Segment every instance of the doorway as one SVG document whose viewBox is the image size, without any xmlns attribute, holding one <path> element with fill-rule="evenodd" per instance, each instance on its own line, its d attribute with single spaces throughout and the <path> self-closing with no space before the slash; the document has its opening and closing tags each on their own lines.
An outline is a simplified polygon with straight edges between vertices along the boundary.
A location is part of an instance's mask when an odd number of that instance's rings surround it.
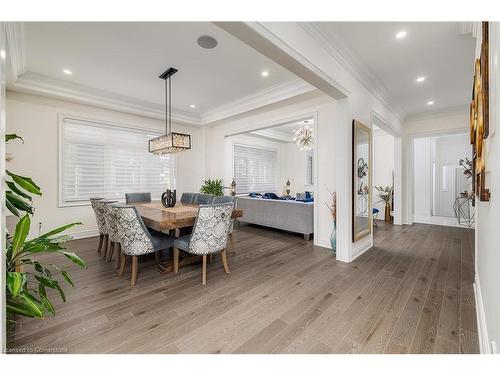
<svg viewBox="0 0 500 375">
<path fill-rule="evenodd" d="M 465 214 L 470 216 L 466 219 L 473 219 L 472 202 L 467 202 L 466 198 L 472 189 L 471 180 L 467 173 L 470 156 L 470 147 L 468 133 L 463 132 L 459 133 L 419 137 L 413 139 L 413 209 L 413 222 L 452 226 L 459 226 L 456 207 L 456 200 L 465 199 Z"/>
</svg>

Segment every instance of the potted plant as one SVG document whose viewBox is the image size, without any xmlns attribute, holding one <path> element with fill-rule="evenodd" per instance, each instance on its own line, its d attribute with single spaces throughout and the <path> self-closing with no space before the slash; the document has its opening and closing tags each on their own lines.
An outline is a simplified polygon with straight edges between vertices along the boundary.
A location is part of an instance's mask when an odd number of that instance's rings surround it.
<svg viewBox="0 0 500 375">
<path fill-rule="evenodd" d="M 67 250 L 63 244 L 72 238 L 62 233 L 68 229 L 81 223 L 72 223 L 55 229 L 35 238 L 28 240 L 31 222 L 30 216 L 35 211 L 32 202 L 32 195 L 42 196 L 41 190 L 31 178 L 18 175 L 8 170 L 6 170 L 7 177 L 6 206 L 12 214 L 20 218 L 12 235 L 7 233 L 5 258 L 6 266 L 6 300 L 8 319 L 11 331 L 15 328 L 15 318 L 19 315 L 37 318 L 42 318 L 49 314 L 55 316 L 55 309 L 50 297 L 47 293 L 47 289 L 53 289 L 58 292 L 62 300 L 66 300 L 65 294 L 56 274 L 73 287 L 74 284 L 68 272 L 60 266 L 50 263 L 45 263 L 39 256 L 45 253 L 56 253 L 60 254 L 82 268 L 86 268 L 85 262 L 76 254 Z M 6 143 L 13 139 L 23 139 L 14 134 L 7 134 Z M 7 161 L 12 160 L 9 154 Z"/>
<path fill-rule="evenodd" d="M 377 195 L 380 200 L 381 201 L 385 203 L 385 214 L 384 218 L 386 222 L 391 222 L 391 214 L 390 216 L 391 209 L 391 205 L 393 197 L 393 187 L 391 186 L 381 187 L 383 186 L 375 186 L 375 188 L 378 192 Z"/>
<path fill-rule="evenodd" d="M 202 186 L 200 189 L 200 193 L 208 194 L 216 196 L 220 196 L 224 195 L 223 188 L 224 190 L 222 179 L 205 179 Z"/>
</svg>

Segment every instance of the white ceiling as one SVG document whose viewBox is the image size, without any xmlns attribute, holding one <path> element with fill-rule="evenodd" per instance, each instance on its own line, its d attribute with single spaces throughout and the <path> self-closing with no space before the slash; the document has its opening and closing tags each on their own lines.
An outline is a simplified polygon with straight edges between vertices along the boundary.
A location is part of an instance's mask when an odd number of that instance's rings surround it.
<svg viewBox="0 0 500 375">
<path fill-rule="evenodd" d="M 313 127 L 314 125 L 314 118 L 284 124 L 250 132 L 248 134 L 252 135 L 266 138 L 271 140 L 285 143 L 292 142 L 295 135 L 295 131 L 302 127 L 306 125 Z"/>
<path fill-rule="evenodd" d="M 475 47 L 475 41 L 471 33 L 461 35 L 458 22 L 315 22 L 310 24 L 328 43 L 338 51 L 376 86 L 389 95 L 390 101 L 407 115 L 465 105 L 470 101 Z M 396 39 L 396 33 L 403 30 L 408 33 L 404 39 Z M 414 80 L 420 76 L 425 76 L 426 80 L 418 85 Z M 431 99 L 436 103 L 431 106 L 425 104 Z"/>
<path fill-rule="evenodd" d="M 173 78 L 173 103 L 174 111 L 198 118 L 220 107 L 274 87 L 300 81 L 297 77 L 282 67 L 211 23 L 207 22 L 121 22 L 89 23 L 25 22 L 23 26 L 23 43 L 25 64 L 23 76 L 31 81 L 67 85 L 73 90 L 95 89 L 101 94 L 118 95 L 160 109 L 164 106 L 164 81 L 157 77 L 171 65 L 180 70 Z M 198 36 L 209 35 L 217 38 L 218 44 L 215 49 L 203 49 L 197 45 Z M 71 69 L 72 75 L 68 76 L 63 73 L 63 69 Z M 260 76 L 263 70 L 270 72 L 267 77 Z M 196 108 L 189 108 L 192 103 Z"/>
</svg>

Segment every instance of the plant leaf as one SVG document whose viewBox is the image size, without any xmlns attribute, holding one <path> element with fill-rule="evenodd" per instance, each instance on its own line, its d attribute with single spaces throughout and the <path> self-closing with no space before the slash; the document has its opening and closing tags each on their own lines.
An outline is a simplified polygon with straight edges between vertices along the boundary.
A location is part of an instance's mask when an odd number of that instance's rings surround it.
<svg viewBox="0 0 500 375">
<path fill-rule="evenodd" d="M 20 139 L 24 144 L 24 142 L 23 138 L 17 135 L 18 134 L 5 134 L 5 142 L 7 143 L 11 140 L 16 139 Z"/>
<path fill-rule="evenodd" d="M 70 285 L 74 287 L 75 286 L 73 281 L 69 275 L 67 271 L 62 270 L 61 273 L 63 277 Z"/>
<path fill-rule="evenodd" d="M 40 189 L 31 178 L 18 175 L 17 175 L 13 173 L 8 170 L 6 170 L 7 175 L 9 175 L 17 185 L 18 185 L 23 189 L 33 194 L 40 195 L 42 195 Z"/>
<path fill-rule="evenodd" d="M 30 218 L 28 214 L 20 219 L 16 227 L 14 235 L 12 242 L 12 256 L 14 257 L 19 251 L 23 246 L 26 238 L 29 232 L 31 222 Z"/>
<path fill-rule="evenodd" d="M 16 216 L 19 217 L 21 216 L 19 212 L 12 204 L 7 198 L 6 201 L 6 206 L 8 210 Z"/>
<path fill-rule="evenodd" d="M 58 290 L 63 301 L 63 302 L 67 302 L 66 301 L 65 295 L 57 280 L 52 279 L 48 277 L 40 276 L 35 275 L 35 278 L 44 286 L 49 287 L 49 288 Z"/>
<path fill-rule="evenodd" d="M 82 223 L 80 222 L 73 222 L 75 223 L 68 224 L 55 229 L 46 233 L 39 237 L 37 238 L 44 239 L 53 236 L 62 232 L 74 226 L 78 225 L 82 225 Z"/>
<path fill-rule="evenodd" d="M 14 298 L 9 299 L 7 303 L 7 312 L 13 314 L 17 314 L 26 316 L 31 317 L 43 317 L 44 315 L 43 310 L 36 300 L 30 294 L 24 293 L 19 295 Z"/>
<path fill-rule="evenodd" d="M 40 295 L 41 301 L 44 307 L 54 316 L 55 316 L 55 309 L 50 300 L 44 295 Z"/>
<path fill-rule="evenodd" d="M 74 263 L 83 268 L 87 268 L 87 266 L 84 260 L 79 257 L 79 256 L 72 252 L 66 251 L 58 251 L 63 254 Z"/>
<path fill-rule="evenodd" d="M 26 279 L 26 274 L 23 272 L 7 272 L 6 279 L 7 288 L 12 295 L 16 296 L 22 292 L 26 284 L 27 278 Z"/>
<path fill-rule="evenodd" d="M 16 208 L 29 213 L 33 215 L 33 207 L 22 199 L 10 191 L 6 191 L 6 200 L 10 202 Z"/>
<path fill-rule="evenodd" d="M 32 201 L 32 197 L 29 195 L 23 192 L 19 189 L 17 187 L 15 183 L 11 181 L 6 181 L 6 183 L 10 189 L 11 190 L 18 195 L 25 198 L 30 200 L 31 201 Z"/>
</svg>

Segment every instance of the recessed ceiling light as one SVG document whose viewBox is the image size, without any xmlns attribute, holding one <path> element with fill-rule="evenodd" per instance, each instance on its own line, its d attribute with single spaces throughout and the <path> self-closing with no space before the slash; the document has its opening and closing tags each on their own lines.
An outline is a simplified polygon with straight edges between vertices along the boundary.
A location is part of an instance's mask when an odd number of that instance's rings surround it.
<svg viewBox="0 0 500 375">
<path fill-rule="evenodd" d="M 72 71 L 68 69 L 63 69 L 63 73 L 67 75 L 71 75 L 72 73 Z"/>
<path fill-rule="evenodd" d="M 6 51 L 2 49 L 1 51 L 0 49 L 0 58 L 3 60 L 7 59 L 6 58 Z"/>
<path fill-rule="evenodd" d="M 269 73 L 268 71 L 262 71 L 261 74 L 261 76 L 266 77 L 270 74 Z"/>
<path fill-rule="evenodd" d="M 196 108 L 196 105 L 194 104 L 192 104 L 191 103 L 190 108 L 194 108 L 192 109 Z"/>
<path fill-rule="evenodd" d="M 203 48 L 206 49 L 212 49 L 216 47 L 218 43 L 216 39 L 214 37 L 207 35 L 202 35 L 204 36 L 200 36 L 197 40 L 198 45 Z"/>
<path fill-rule="evenodd" d="M 404 31 L 401 31 L 397 32 L 396 37 L 398 39 L 402 39 L 406 37 L 407 36 L 407 32 L 403 30 Z"/>
<path fill-rule="evenodd" d="M 416 78 L 416 82 L 419 83 L 424 82 L 426 78 L 423 76 L 419 76 L 421 77 Z"/>
<path fill-rule="evenodd" d="M 434 101 L 431 100 L 427 102 L 428 107 L 429 106 L 434 105 Z"/>
</svg>

